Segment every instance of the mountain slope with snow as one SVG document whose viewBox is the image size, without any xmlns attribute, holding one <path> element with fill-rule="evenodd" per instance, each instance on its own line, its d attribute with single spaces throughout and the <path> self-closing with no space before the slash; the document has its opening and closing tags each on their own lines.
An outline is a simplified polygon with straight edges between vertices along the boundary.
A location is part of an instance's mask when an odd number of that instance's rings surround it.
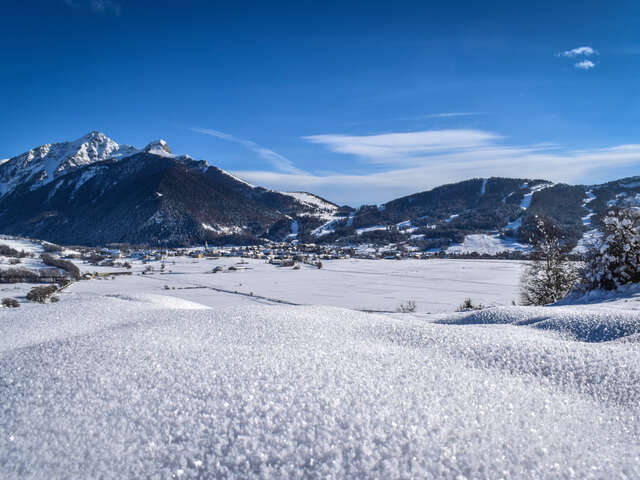
<svg viewBox="0 0 640 480">
<path fill-rule="evenodd" d="M 65 174 L 76 168 L 113 158 L 121 158 L 138 152 L 134 147 L 127 145 L 120 145 L 107 137 L 103 133 L 94 131 L 74 141 L 48 144 L 34 148 L 22 154 L 4 161 L 0 166 L 0 195 L 5 195 L 20 187 L 28 186 L 33 189 L 51 182 L 56 178 Z"/>
<path fill-rule="evenodd" d="M 248 184 L 228 173 L 185 155 L 174 155 L 165 140 L 154 141 L 142 149 L 119 145 L 100 133 L 93 132 L 76 141 L 43 146 L 11 159 L 0 167 L 0 172 L 10 179 L 0 183 L 4 195 L 0 196 L 0 229 L 5 233 L 35 237 L 66 244 L 145 243 L 167 242 L 171 244 L 212 243 L 230 241 L 238 243 L 258 241 L 257 237 L 281 238 L 280 230 L 285 224 L 288 232 L 292 221 L 299 217 L 300 231 L 317 228 L 337 207 L 310 194 L 288 195 Z"/>
<path fill-rule="evenodd" d="M 526 252 L 536 231 L 536 216 L 544 217 L 557 225 L 569 247 L 575 248 L 574 253 L 582 253 L 589 241 L 597 235 L 601 219 L 611 207 L 640 204 L 640 177 L 628 178 L 606 184 L 589 186 L 558 184 L 543 180 L 493 178 L 475 179 L 442 186 L 394 200 L 380 206 L 366 205 L 350 212 L 345 210 L 313 232 L 315 240 L 322 243 L 401 245 L 412 249 L 446 252 L 450 254 L 481 254 L 494 255 L 501 252 Z"/>
<path fill-rule="evenodd" d="M 279 192 L 285 195 L 290 196 L 299 202 L 303 204 L 309 205 L 326 212 L 331 215 L 331 214 L 335 214 L 339 207 L 331 202 L 328 201 L 316 195 L 306 192 Z"/>
</svg>

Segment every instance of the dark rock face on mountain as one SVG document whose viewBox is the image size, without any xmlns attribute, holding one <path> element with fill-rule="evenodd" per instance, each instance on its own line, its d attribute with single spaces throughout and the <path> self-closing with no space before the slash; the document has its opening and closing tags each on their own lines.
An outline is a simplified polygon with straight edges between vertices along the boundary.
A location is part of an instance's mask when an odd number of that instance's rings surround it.
<svg viewBox="0 0 640 480">
<path fill-rule="evenodd" d="M 172 155 L 166 142 L 158 141 L 124 158 L 115 157 L 104 160 L 98 157 L 70 167 L 62 174 L 43 176 L 38 173 L 38 168 L 32 168 L 36 173 L 11 186 L 0 199 L 0 230 L 6 233 L 39 238 L 63 244 L 84 244 L 133 243 L 187 245 L 194 243 L 253 242 L 278 234 L 280 240 L 290 232 L 292 224 L 298 216 L 309 228 L 316 227 L 337 207 L 321 199 L 305 202 L 297 200 L 295 196 L 249 185 L 219 169 L 208 166 L 206 162 Z M 53 160 L 40 162 L 49 166 L 68 161 L 61 156 Z M 285 232 L 271 232 L 272 227 L 280 223 L 287 226 Z M 4 164 L 17 163 L 12 159 Z"/>
</svg>

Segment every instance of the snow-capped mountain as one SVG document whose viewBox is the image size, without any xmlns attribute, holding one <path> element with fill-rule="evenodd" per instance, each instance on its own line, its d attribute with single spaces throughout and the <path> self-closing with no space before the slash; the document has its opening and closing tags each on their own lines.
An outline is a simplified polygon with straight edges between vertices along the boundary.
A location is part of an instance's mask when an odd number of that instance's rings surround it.
<svg viewBox="0 0 640 480">
<path fill-rule="evenodd" d="M 151 142 L 141 150 L 130 145 L 117 143 L 101 132 L 93 131 L 74 141 L 47 144 L 34 148 L 15 157 L 0 161 L 0 196 L 4 196 L 20 186 L 27 186 L 32 190 L 53 181 L 57 178 L 70 172 L 77 168 L 112 159 L 122 159 L 140 152 L 146 152 L 169 157 L 174 157 L 166 141 L 161 139 Z"/>
<path fill-rule="evenodd" d="M 145 152 L 152 153 L 157 155 L 166 156 L 174 156 L 171 151 L 167 142 L 162 139 L 159 139 L 148 144 L 144 149 Z"/>
<path fill-rule="evenodd" d="M 64 243 L 167 242 L 181 244 L 204 241 L 221 242 L 232 236 L 246 242 L 256 241 L 258 237 L 282 240 L 294 230 L 301 233 L 315 228 L 325 222 L 338 207 L 321 198 L 305 193 L 285 194 L 251 185 L 224 171 L 210 165 L 204 160 L 196 161 L 187 155 L 174 155 L 165 140 L 157 140 L 140 149 L 127 145 L 120 145 L 99 132 L 92 132 L 75 141 L 43 145 L 12 158 L 0 165 L 0 230 Z"/>
<path fill-rule="evenodd" d="M 124 157 L 136 153 L 137 149 L 129 145 L 120 145 L 107 137 L 103 133 L 94 131 L 74 141 L 48 144 L 34 148 L 22 154 L 4 161 L 0 166 L 0 195 L 6 195 L 18 187 L 27 185 L 33 188 L 46 184 L 76 168 L 113 158 Z"/>
</svg>

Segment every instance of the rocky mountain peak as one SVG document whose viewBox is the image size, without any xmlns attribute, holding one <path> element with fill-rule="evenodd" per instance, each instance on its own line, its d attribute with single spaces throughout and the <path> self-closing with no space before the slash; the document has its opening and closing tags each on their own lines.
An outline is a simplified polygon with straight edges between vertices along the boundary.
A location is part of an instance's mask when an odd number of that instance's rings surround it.
<svg viewBox="0 0 640 480">
<path fill-rule="evenodd" d="M 162 139 L 159 139 L 149 143 L 144 149 L 145 152 L 154 153 L 165 153 L 170 154 L 172 153 L 169 146 L 166 141 Z"/>
</svg>

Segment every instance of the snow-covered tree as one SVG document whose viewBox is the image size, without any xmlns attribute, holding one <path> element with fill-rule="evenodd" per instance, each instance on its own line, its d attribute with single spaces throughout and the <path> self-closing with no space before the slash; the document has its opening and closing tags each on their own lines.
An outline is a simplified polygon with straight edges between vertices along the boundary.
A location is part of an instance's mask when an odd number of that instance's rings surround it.
<svg viewBox="0 0 640 480">
<path fill-rule="evenodd" d="M 581 272 L 581 286 L 587 290 L 599 289 L 608 290 L 613 290 L 624 284 L 640 282 L 640 208 L 619 208 L 610 212 L 603 220 L 603 231 L 599 240 L 595 242 L 587 253 L 585 265 Z"/>
<path fill-rule="evenodd" d="M 568 252 L 559 228 L 552 222 L 536 216 L 536 231 L 532 239 L 533 249 L 530 262 L 525 268 L 521 280 L 521 298 L 524 305 L 544 305 L 555 302 L 565 297 L 575 284 L 577 277 L 577 273 L 573 263 L 568 260 Z"/>
</svg>

